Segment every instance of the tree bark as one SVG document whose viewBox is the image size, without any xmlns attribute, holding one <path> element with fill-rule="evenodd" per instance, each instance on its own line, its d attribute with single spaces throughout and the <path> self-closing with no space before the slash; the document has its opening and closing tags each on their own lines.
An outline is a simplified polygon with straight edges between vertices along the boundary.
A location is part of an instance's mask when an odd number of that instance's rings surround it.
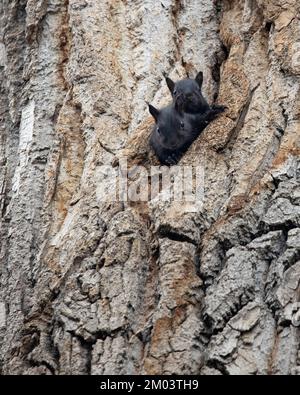
<svg viewBox="0 0 300 395">
<path fill-rule="evenodd" d="M 6 374 L 300 374 L 299 330 L 300 320 L 300 110 L 300 9 L 298 0 L 230 0 L 219 1 L 197 0 L 1 0 L 0 5 L 0 206 L 1 210 L 0 311 L 0 372 Z M 180 165 L 202 166 L 204 170 L 204 203 L 194 212 L 187 212 L 185 205 L 167 201 L 140 202 L 100 200 L 99 195 L 110 190 L 110 179 L 102 176 L 103 165 L 112 165 L 117 172 L 122 159 L 127 158 L 129 166 L 142 165 L 147 169 L 158 162 L 147 145 L 152 123 L 145 101 L 160 107 L 170 102 L 171 98 L 163 78 L 164 72 L 175 80 L 194 75 L 200 70 L 204 73 L 204 92 L 209 101 L 226 105 L 228 110 L 208 126 L 180 161 Z"/>
</svg>

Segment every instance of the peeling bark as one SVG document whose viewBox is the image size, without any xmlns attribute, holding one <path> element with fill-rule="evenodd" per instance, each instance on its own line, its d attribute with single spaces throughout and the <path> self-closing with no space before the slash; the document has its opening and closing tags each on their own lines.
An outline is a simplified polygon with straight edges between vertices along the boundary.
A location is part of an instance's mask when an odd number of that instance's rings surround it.
<svg viewBox="0 0 300 395">
<path fill-rule="evenodd" d="M 203 0 L 122 1 L 60 0 L 2 0 L 0 4 L 0 207 L 1 211 L 0 294 L 0 373 L 8 374 L 300 374 L 299 328 L 300 292 L 300 112 L 300 45 L 299 2 L 295 0 L 224 0 L 215 2 Z M 147 168 L 158 163 L 147 143 L 152 125 L 145 100 L 162 107 L 171 100 L 163 77 L 165 73 L 175 80 L 196 74 L 200 69 L 204 72 L 204 92 L 209 101 L 226 105 L 228 110 L 208 126 L 180 161 L 180 165 L 203 166 L 205 197 L 203 206 L 192 213 L 176 202 L 104 202 L 98 199 L 99 192 L 110 191 L 110 181 L 101 174 L 101 165 L 113 165 L 117 171 L 123 158 L 127 158 L 129 166 L 139 164 Z"/>
</svg>

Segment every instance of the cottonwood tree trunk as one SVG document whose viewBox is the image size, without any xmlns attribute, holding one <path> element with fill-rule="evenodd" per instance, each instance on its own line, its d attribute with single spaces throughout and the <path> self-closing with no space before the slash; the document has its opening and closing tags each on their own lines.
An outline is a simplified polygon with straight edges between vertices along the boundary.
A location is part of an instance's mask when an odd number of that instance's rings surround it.
<svg viewBox="0 0 300 395">
<path fill-rule="evenodd" d="M 0 194 L 1 213 L 0 310 L 0 365 L 2 374 L 262 374 L 297 374 L 300 370 L 299 332 L 300 222 L 300 94 L 300 13 L 298 0 L 226 0 L 222 1 L 194 0 L 1 0 L 0 5 Z M 229 110 L 208 126 L 179 163 L 204 168 L 204 204 L 192 213 L 182 204 L 157 200 L 149 203 L 102 200 L 98 195 L 110 193 L 111 180 L 102 173 L 102 166 L 112 164 L 117 172 L 121 159 L 127 157 L 129 166 L 158 164 L 147 143 L 152 122 L 145 100 L 161 107 L 171 100 L 164 81 L 163 72 L 175 80 L 204 71 L 204 92 L 209 101 L 225 104 Z"/>
</svg>

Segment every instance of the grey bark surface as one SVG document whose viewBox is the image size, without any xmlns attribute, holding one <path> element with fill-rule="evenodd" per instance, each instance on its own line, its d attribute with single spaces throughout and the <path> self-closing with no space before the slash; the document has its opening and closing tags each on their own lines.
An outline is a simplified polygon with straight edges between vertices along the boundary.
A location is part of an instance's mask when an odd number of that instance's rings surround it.
<svg viewBox="0 0 300 395">
<path fill-rule="evenodd" d="M 1 0 L 0 5 L 0 293 L 0 373 L 6 374 L 300 374 L 299 328 L 300 318 L 300 9 L 298 0 L 226 0 L 222 1 L 194 0 Z M 147 146 L 152 123 L 145 100 L 161 107 L 171 100 L 162 73 L 177 80 L 200 70 L 204 71 L 204 91 L 207 98 L 227 106 L 228 110 L 208 126 L 180 161 L 182 165 L 204 166 L 204 206 L 189 214 L 181 204 L 154 201 L 150 204 L 100 201 L 99 194 L 110 189 L 109 181 L 101 172 L 101 166 L 112 164 L 117 169 L 125 156 L 132 165 L 158 164 Z"/>
</svg>

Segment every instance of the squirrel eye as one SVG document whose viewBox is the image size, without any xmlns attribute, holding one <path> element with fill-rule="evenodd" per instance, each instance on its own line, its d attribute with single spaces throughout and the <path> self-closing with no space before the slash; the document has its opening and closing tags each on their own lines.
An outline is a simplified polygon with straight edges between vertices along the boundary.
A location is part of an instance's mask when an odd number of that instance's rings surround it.
<svg viewBox="0 0 300 395">
<path fill-rule="evenodd" d="M 173 92 L 174 96 L 175 95 L 177 94 L 177 90 L 175 89 Z"/>
<path fill-rule="evenodd" d="M 181 128 L 184 128 L 184 124 L 185 123 L 181 122 L 180 123 Z"/>
<path fill-rule="evenodd" d="M 160 130 L 157 126 L 157 133 L 160 134 Z"/>
</svg>

